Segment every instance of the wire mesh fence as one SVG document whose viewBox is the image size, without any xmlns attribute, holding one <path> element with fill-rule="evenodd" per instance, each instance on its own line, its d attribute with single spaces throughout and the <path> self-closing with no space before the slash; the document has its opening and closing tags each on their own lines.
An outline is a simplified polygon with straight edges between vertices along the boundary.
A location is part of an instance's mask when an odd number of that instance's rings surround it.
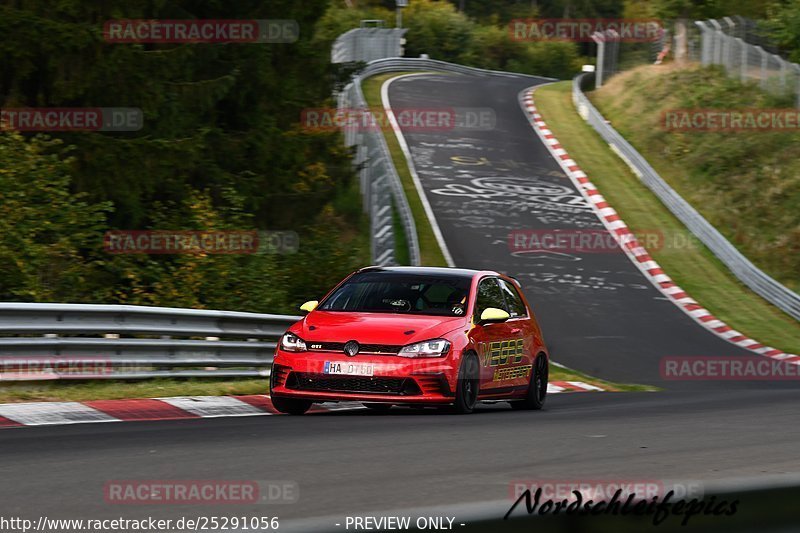
<svg viewBox="0 0 800 533">
<path fill-rule="evenodd" d="M 800 108 L 800 65 L 788 61 L 766 49 L 766 42 L 749 23 L 741 22 L 737 24 L 731 17 L 721 20 L 696 21 L 695 25 L 700 32 L 701 40 L 699 59 L 703 65 L 721 65 L 729 76 L 744 81 L 756 81 L 765 91 L 778 96 L 792 95 L 796 105 Z M 754 44 L 747 41 L 752 39 L 762 44 Z"/>
<path fill-rule="evenodd" d="M 682 21 L 676 22 L 674 31 L 665 29 L 658 38 L 650 42 L 629 42 L 619 39 L 619 35 L 612 30 L 596 33 L 592 38 L 597 44 L 597 59 L 595 85 L 599 88 L 617 73 L 640 65 L 658 63 L 668 54 L 680 61 L 686 59 L 700 62 L 704 65 L 721 65 L 728 75 L 743 82 L 754 81 L 764 90 L 776 96 L 791 96 L 800 108 L 800 65 L 788 61 L 777 55 L 767 39 L 759 32 L 757 24 L 751 20 L 739 16 L 699 21 L 689 25 Z"/>
<path fill-rule="evenodd" d="M 610 29 L 601 32 L 597 32 L 592 35 L 592 40 L 597 44 L 597 56 L 595 82 L 596 88 L 600 87 L 617 73 L 645 64 L 652 64 L 661 60 L 671 47 L 671 33 L 665 30 L 660 33 L 658 37 L 650 41 L 632 41 L 623 39 L 617 31 Z"/>
</svg>

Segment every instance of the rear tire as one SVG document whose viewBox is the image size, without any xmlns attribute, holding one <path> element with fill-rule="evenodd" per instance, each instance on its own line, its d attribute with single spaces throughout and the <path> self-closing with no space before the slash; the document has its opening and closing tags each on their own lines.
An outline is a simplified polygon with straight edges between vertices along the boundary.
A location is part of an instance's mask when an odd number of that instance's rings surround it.
<svg viewBox="0 0 800 533">
<path fill-rule="evenodd" d="M 478 358 L 474 353 L 468 353 L 462 359 L 456 386 L 455 399 L 451 409 L 456 414 L 467 414 L 472 413 L 477 402 L 480 384 L 480 370 Z"/>
<path fill-rule="evenodd" d="M 271 399 L 272 403 L 276 410 L 282 413 L 292 415 L 303 415 L 309 410 L 313 403 L 312 401 L 308 400 L 296 399 L 277 396 L 278 397 L 272 396 Z"/>
<path fill-rule="evenodd" d="M 369 409 L 378 412 L 385 412 L 390 410 L 393 405 L 384 403 L 363 403 L 364 406 Z"/>
<path fill-rule="evenodd" d="M 525 399 L 509 402 L 512 408 L 518 410 L 540 410 L 544 405 L 547 393 L 547 387 L 549 375 L 549 371 L 547 359 L 544 354 L 539 354 L 533 366 L 528 390 Z"/>
</svg>

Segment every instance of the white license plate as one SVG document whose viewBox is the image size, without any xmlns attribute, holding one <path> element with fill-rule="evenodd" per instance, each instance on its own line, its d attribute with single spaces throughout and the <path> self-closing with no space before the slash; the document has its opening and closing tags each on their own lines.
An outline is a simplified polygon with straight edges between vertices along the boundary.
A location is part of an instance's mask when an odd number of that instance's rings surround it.
<svg viewBox="0 0 800 533">
<path fill-rule="evenodd" d="M 374 364 L 360 363 L 337 362 L 333 361 L 325 361 L 323 373 L 326 374 L 345 375 L 368 376 L 373 376 L 374 372 Z"/>
</svg>

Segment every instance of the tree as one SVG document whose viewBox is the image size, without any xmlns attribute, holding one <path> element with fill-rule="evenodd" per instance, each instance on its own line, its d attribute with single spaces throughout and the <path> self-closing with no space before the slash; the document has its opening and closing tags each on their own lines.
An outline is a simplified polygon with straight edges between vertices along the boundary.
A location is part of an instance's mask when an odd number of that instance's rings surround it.
<svg viewBox="0 0 800 533">
<path fill-rule="evenodd" d="M 26 140 L 16 132 L 0 132 L 0 300 L 51 301 L 77 301 L 83 299 L 86 292 L 90 292 L 99 267 L 88 259 L 102 251 L 105 215 L 110 209 L 110 202 L 92 204 L 86 201 L 87 194 L 72 194 L 70 190 L 72 158 L 64 157 L 67 152 L 60 141 L 39 136 Z"/>
</svg>

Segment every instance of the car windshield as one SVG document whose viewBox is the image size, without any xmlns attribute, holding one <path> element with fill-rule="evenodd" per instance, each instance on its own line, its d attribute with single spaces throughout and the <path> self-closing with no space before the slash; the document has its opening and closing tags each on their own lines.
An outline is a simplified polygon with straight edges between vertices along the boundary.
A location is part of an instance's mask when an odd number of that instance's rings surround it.
<svg viewBox="0 0 800 533">
<path fill-rule="evenodd" d="M 470 279 L 466 277 L 441 275 L 412 274 L 385 272 L 366 272 L 355 274 L 320 305 L 319 309 L 329 311 L 369 312 L 446 316 L 463 316 L 466 312 L 469 291 Z"/>
</svg>

